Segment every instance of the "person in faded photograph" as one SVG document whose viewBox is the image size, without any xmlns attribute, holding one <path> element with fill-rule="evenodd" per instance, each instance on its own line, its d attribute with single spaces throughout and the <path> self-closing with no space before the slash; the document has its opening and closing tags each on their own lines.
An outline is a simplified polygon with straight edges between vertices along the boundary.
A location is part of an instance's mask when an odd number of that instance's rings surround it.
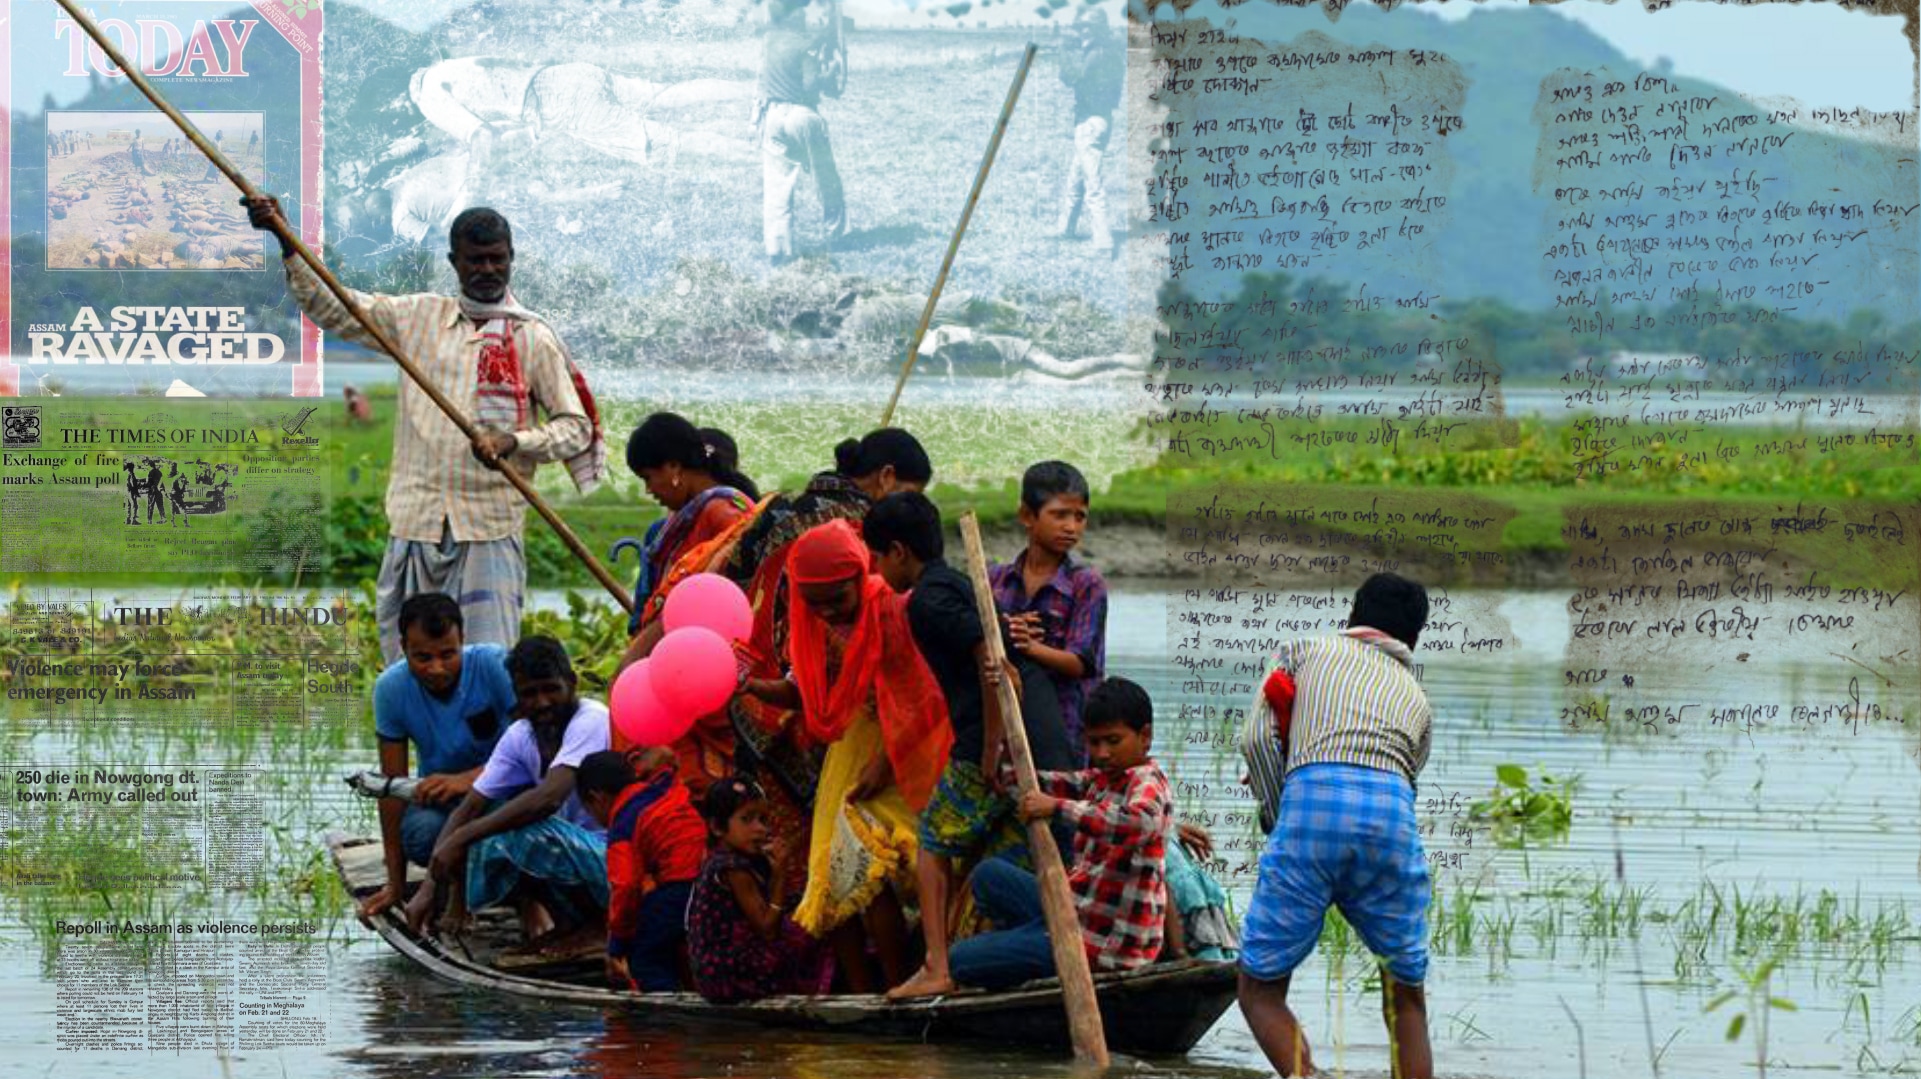
<svg viewBox="0 0 1921 1079">
<path fill-rule="evenodd" d="M 172 476 L 169 492 L 174 522 L 184 528 L 189 525 L 188 516 L 185 503 L 188 484 L 187 477 L 179 471 L 176 464 L 171 468 Z"/>
<path fill-rule="evenodd" d="M 1074 94 L 1073 145 L 1062 187 L 1061 204 L 1054 235 L 1062 239 L 1073 238 L 1082 209 L 1086 211 L 1090 241 L 1097 250 L 1111 253 L 1115 242 L 1109 230 L 1102 166 L 1111 131 L 1113 111 L 1119 106 L 1123 86 L 1124 56 L 1109 26 L 1106 14 L 1100 8 L 1084 8 L 1075 19 L 1075 38 L 1059 61 L 1059 75 Z"/>
<path fill-rule="evenodd" d="M 769 24 L 765 37 L 757 113 L 761 134 L 763 190 L 763 234 L 765 253 L 777 267 L 794 258 L 794 199 L 802 171 L 814 175 L 830 243 L 848 234 L 848 220 L 840 177 L 835 163 L 827 124 L 817 109 L 824 89 L 836 97 L 844 83 L 845 64 L 831 22 L 824 31 L 811 27 L 805 15 L 809 0 L 769 0 Z"/>
<path fill-rule="evenodd" d="M 148 458 L 149 468 L 143 489 L 146 496 L 146 522 L 150 524 L 154 521 L 157 512 L 162 523 L 166 523 L 168 519 L 167 510 L 162 491 L 162 475 L 157 459 Z"/>
<path fill-rule="evenodd" d="M 211 155 L 206 158 L 202 175 L 198 182 L 215 182 L 222 179 L 223 175 L 215 163 L 215 157 Z M 214 138 L 216 154 L 224 154 L 224 129 L 217 129 Z"/>
<path fill-rule="evenodd" d="M 123 464 L 125 479 L 127 518 L 126 522 L 129 526 L 140 524 L 138 519 L 140 504 L 141 481 L 137 473 L 137 464 L 132 460 L 126 460 Z"/>
<path fill-rule="evenodd" d="M 418 243 L 447 226 L 461 209 L 478 201 L 531 212 L 576 209 L 619 195 L 623 180 L 569 187 L 589 162 L 671 167 L 682 150 L 737 156 L 751 152 L 733 120 L 726 119 L 729 105 L 751 101 L 755 90 L 750 82 L 711 78 L 657 82 L 583 62 L 547 64 L 520 57 L 472 56 L 447 59 L 405 74 L 390 68 L 374 73 L 361 88 L 352 110 L 363 129 L 376 133 L 376 146 L 359 155 L 348 149 L 338 167 L 342 197 L 330 200 L 329 219 L 336 235 L 358 238 L 353 253 L 394 242 Z"/>
</svg>

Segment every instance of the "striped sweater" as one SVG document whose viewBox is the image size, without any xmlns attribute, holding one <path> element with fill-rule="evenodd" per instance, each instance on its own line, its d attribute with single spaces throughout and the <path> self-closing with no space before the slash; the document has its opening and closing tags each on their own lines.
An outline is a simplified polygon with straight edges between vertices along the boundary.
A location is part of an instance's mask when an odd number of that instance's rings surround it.
<svg viewBox="0 0 1921 1079">
<path fill-rule="evenodd" d="M 1291 729 L 1285 746 L 1279 739 L 1274 714 L 1258 693 L 1242 731 L 1241 750 L 1249 766 L 1249 780 L 1262 807 L 1262 828 L 1269 831 L 1277 815 L 1283 780 L 1294 770 L 1312 763 L 1347 763 L 1400 774 L 1414 786 L 1431 748 L 1432 708 L 1412 669 L 1412 652 L 1403 642 L 1366 627 L 1355 627 L 1340 635 L 1294 641 L 1283 645 L 1275 657 L 1276 666 L 1292 675 L 1296 688 Z"/>
</svg>

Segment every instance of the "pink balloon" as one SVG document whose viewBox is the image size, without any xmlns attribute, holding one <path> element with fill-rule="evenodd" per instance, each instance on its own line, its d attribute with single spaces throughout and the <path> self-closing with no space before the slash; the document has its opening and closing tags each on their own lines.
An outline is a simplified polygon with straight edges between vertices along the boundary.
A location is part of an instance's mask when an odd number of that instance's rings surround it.
<svg viewBox="0 0 1921 1079">
<path fill-rule="evenodd" d="M 652 686 L 651 657 L 632 664 L 617 677 L 610 694 L 612 720 L 617 730 L 632 744 L 643 747 L 670 745 L 691 729 L 697 713 L 676 711 L 660 700 Z"/>
<path fill-rule="evenodd" d="M 700 627 L 712 630 L 727 641 L 744 641 L 752 634 L 753 612 L 745 594 L 733 581 L 715 573 L 698 573 L 685 578 L 668 595 L 662 616 L 666 632 L 671 633 L 683 628 Z"/>
<path fill-rule="evenodd" d="M 685 715 L 690 726 L 695 717 L 713 712 L 725 704 L 734 693 L 738 679 L 738 666 L 733 649 L 721 635 L 706 627 L 690 626 L 667 633 L 649 656 L 651 684 L 661 703 L 672 713 Z"/>
</svg>

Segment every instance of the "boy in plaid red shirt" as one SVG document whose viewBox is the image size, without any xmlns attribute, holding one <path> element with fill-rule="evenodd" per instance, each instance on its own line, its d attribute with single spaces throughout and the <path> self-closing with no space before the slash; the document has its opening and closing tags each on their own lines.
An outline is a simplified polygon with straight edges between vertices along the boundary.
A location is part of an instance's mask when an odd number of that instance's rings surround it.
<svg viewBox="0 0 1921 1079">
<path fill-rule="evenodd" d="M 1090 693 L 1085 710 L 1085 734 L 1091 767 L 1081 772 L 1039 772 L 1040 789 L 1023 797 L 1019 809 L 1024 821 L 1059 818 L 1073 826 L 1073 862 L 1068 872 L 1090 964 L 1095 971 L 1127 970 L 1150 963 L 1160 954 L 1167 897 L 1163 869 L 1164 837 L 1172 803 L 1168 780 L 1150 756 L 1153 705 L 1143 689 L 1131 681 L 1110 677 Z M 949 963 L 955 983 L 996 989 L 1056 974 L 1035 876 L 1001 857 L 984 861 L 972 875 L 975 903 L 997 929 L 954 943 Z M 1011 769 L 1003 767 L 1002 776 L 1011 784 Z"/>
</svg>

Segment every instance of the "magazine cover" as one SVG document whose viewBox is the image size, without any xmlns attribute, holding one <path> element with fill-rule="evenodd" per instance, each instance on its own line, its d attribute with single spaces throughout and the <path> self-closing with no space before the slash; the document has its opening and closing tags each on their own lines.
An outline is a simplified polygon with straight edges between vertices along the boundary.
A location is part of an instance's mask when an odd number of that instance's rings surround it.
<svg viewBox="0 0 1921 1079">
<path fill-rule="evenodd" d="M 49 0 L 8 0 L 0 40 L 8 67 L 0 98 L 8 110 L 4 193 L 12 227 L 5 275 L 0 275 L 0 322 L 9 350 L 0 363 L 0 395 L 316 396 L 321 392 L 319 335 L 287 295 L 272 238 L 249 227 L 235 187 L 130 81 L 62 8 Z M 279 197 L 306 242 L 319 246 L 321 8 L 304 0 L 257 0 L 252 4 L 149 0 L 91 5 L 88 10 L 127 58 L 255 185 Z"/>
</svg>

